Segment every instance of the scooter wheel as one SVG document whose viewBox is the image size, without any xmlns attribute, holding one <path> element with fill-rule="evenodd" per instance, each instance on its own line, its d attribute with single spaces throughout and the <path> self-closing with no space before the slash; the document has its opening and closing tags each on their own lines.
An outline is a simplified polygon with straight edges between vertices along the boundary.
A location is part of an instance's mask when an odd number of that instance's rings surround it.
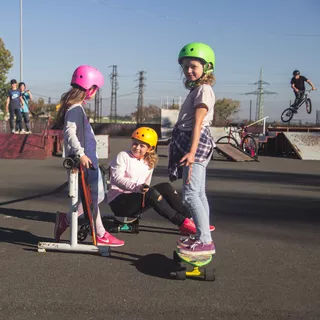
<svg viewBox="0 0 320 320">
<path fill-rule="evenodd" d="M 78 232 L 78 240 L 79 242 L 83 242 L 87 237 L 88 233 L 85 229 L 80 229 Z"/>
</svg>

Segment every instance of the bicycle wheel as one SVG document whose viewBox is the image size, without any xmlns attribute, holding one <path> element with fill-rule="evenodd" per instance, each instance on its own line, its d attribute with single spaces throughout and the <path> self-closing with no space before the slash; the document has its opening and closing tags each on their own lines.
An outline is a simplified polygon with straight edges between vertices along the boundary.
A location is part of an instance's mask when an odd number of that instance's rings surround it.
<svg viewBox="0 0 320 320">
<path fill-rule="evenodd" d="M 256 142 L 253 136 L 252 136 L 248 134 L 243 139 L 241 145 L 242 150 L 246 153 L 250 155 L 252 157 L 257 159 L 258 155 L 258 150 Z"/>
<path fill-rule="evenodd" d="M 238 144 L 236 140 L 232 137 L 226 136 L 222 136 L 224 137 L 219 138 L 216 143 L 218 144 L 219 143 L 227 144 L 227 143 L 231 144 L 235 146 L 238 146 Z"/>
<path fill-rule="evenodd" d="M 287 123 L 285 122 L 289 122 L 292 119 L 293 115 L 294 114 L 292 109 L 290 108 L 286 108 L 288 109 L 285 109 L 281 115 L 281 118 L 282 122 Z"/>
<path fill-rule="evenodd" d="M 312 103 L 310 98 L 306 99 L 306 103 L 305 101 L 306 106 L 306 110 L 308 114 L 311 114 L 312 110 Z"/>
<path fill-rule="evenodd" d="M 239 146 L 236 140 L 232 137 L 226 136 L 224 136 L 220 138 L 216 141 L 216 144 L 219 144 L 219 143 L 224 144 L 230 144 L 236 146 L 234 147 L 238 147 Z M 217 145 L 217 150 L 216 148 L 217 153 L 221 156 L 224 156 L 224 154 L 220 152 L 218 148 L 220 147 Z"/>
</svg>

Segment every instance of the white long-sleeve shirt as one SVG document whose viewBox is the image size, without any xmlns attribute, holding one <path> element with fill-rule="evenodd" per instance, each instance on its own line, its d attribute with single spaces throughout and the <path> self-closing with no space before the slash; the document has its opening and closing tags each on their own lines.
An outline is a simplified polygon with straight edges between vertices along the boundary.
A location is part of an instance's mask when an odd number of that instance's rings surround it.
<svg viewBox="0 0 320 320">
<path fill-rule="evenodd" d="M 140 188 L 141 184 L 146 184 L 150 185 L 153 172 L 153 169 L 149 169 L 148 164 L 142 159 L 140 160 L 134 157 L 130 151 L 121 151 L 117 156 L 111 163 L 110 170 L 110 187 L 108 191 L 107 197 L 108 203 L 109 203 L 121 194 L 126 193 L 141 193 Z"/>
</svg>

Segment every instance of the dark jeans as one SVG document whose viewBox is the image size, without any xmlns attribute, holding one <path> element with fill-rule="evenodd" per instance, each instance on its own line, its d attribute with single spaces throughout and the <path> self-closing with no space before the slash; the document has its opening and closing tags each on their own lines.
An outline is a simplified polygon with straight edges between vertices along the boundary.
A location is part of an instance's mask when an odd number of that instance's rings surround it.
<svg viewBox="0 0 320 320">
<path fill-rule="evenodd" d="M 294 91 L 295 96 L 295 100 L 292 106 L 293 107 L 297 108 L 300 103 L 303 99 L 304 97 L 305 91 L 297 91 L 299 92 Z"/>
<path fill-rule="evenodd" d="M 22 130 L 21 121 L 22 123 L 21 110 L 19 109 L 10 109 L 9 111 L 10 115 L 9 124 L 10 122 L 10 126 L 11 132 L 14 128 L 14 115 L 16 115 L 16 129 L 20 131 Z"/>
<path fill-rule="evenodd" d="M 27 112 L 22 112 L 22 117 L 23 117 L 26 129 L 26 131 L 30 131 L 29 122 L 29 113 Z"/>
<path fill-rule="evenodd" d="M 180 196 L 172 186 L 170 183 L 161 183 L 151 187 L 145 195 L 145 206 L 143 209 L 142 206 L 143 195 L 139 193 L 121 194 L 109 203 L 111 209 L 116 216 L 129 217 L 138 216 L 143 211 L 149 208 L 153 208 L 158 214 L 170 221 L 174 224 L 180 226 L 184 222 L 185 218 L 190 218 L 191 216 L 187 208 L 183 204 Z"/>
</svg>

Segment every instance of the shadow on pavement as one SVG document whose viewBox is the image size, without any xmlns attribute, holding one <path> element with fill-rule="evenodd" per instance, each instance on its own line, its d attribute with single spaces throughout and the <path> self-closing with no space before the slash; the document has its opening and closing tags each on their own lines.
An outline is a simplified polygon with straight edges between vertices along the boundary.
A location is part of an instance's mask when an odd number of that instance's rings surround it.
<svg viewBox="0 0 320 320">
<path fill-rule="evenodd" d="M 52 191 L 34 195 L 32 196 L 25 197 L 23 198 L 6 201 L 0 203 L 0 206 L 2 206 L 15 203 L 22 202 L 30 200 L 35 199 L 46 196 L 49 196 L 58 193 L 67 188 L 68 184 L 68 182 L 66 182 L 64 183 Z"/>
<path fill-rule="evenodd" d="M 177 268 L 177 264 L 175 263 L 173 259 L 169 259 L 169 258 L 161 254 L 157 254 L 155 253 L 153 254 L 149 254 L 142 257 L 135 262 L 135 266 L 138 271 L 144 274 L 155 277 L 167 279 L 172 279 L 171 273 Z"/>
<path fill-rule="evenodd" d="M 0 214 L 7 216 L 15 217 L 23 219 L 31 220 L 48 222 L 52 222 L 54 223 L 56 219 L 56 213 L 39 211 L 24 210 L 18 209 L 4 208 L 0 208 Z"/>
<path fill-rule="evenodd" d="M 52 241 L 52 238 L 47 238 L 36 236 L 28 231 L 9 228 L 6 228 L 0 227 L 0 236 L 1 242 L 5 242 L 13 244 L 17 244 L 32 248 L 34 248 L 37 246 L 38 242 L 42 241 L 45 242 Z"/>
</svg>

